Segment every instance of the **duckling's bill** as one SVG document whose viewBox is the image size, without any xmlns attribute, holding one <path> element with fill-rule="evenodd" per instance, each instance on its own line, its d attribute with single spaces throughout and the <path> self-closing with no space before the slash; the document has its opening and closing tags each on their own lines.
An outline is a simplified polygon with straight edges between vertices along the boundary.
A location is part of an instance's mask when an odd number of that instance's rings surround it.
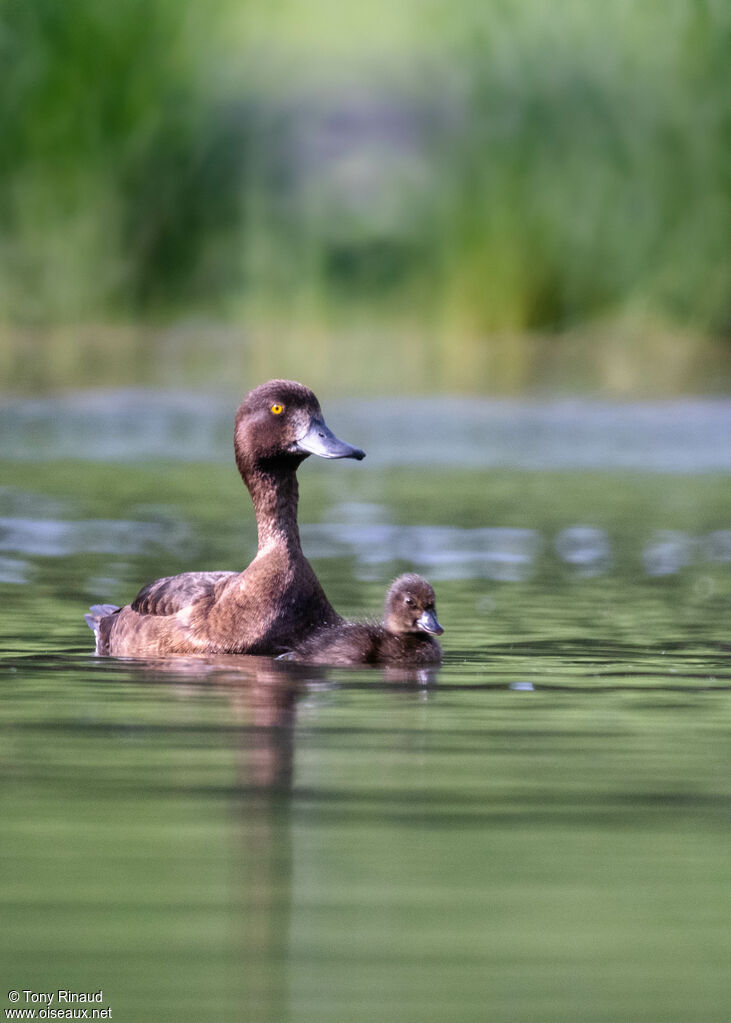
<svg viewBox="0 0 731 1023">
<path fill-rule="evenodd" d="M 441 635 L 444 631 L 443 627 L 439 623 L 433 610 L 427 609 L 422 612 L 416 623 L 418 629 L 432 635 Z"/>
</svg>

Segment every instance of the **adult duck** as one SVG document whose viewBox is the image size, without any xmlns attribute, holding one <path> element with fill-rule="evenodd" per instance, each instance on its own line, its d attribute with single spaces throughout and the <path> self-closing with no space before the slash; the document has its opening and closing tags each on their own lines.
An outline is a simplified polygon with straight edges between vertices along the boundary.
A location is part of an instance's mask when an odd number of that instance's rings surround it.
<svg viewBox="0 0 731 1023">
<path fill-rule="evenodd" d="M 295 381 L 272 380 L 250 391 L 239 407 L 235 417 L 234 448 L 237 466 L 254 504 L 258 531 L 258 554 L 245 571 L 189 572 L 157 580 L 143 587 L 131 604 L 121 608 L 110 604 L 92 606 L 85 619 L 96 635 L 96 653 L 120 656 L 160 656 L 196 653 L 239 653 L 273 655 L 297 644 L 314 630 L 340 622 L 301 548 L 297 519 L 298 493 L 297 468 L 311 453 L 328 459 L 365 457 L 365 452 L 338 439 L 325 424 L 319 403 L 312 391 Z"/>
</svg>

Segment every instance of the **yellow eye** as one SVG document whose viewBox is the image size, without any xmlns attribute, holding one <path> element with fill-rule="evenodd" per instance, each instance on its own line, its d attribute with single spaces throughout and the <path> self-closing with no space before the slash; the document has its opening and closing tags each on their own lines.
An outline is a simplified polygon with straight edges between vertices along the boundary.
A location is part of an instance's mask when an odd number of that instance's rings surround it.
<svg viewBox="0 0 731 1023">
<path fill-rule="evenodd" d="M 284 407 L 278 403 L 276 403 L 271 406 L 271 412 L 276 415 L 280 415 L 284 411 Z"/>
</svg>

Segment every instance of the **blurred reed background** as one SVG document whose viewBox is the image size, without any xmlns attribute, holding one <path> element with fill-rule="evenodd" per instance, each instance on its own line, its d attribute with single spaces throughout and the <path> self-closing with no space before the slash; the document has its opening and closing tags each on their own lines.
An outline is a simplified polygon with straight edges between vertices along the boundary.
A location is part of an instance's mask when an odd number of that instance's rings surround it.
<svg viewBox="0 0 731 1023">
<path fill-rule="evenodd" d="M 731 147 L 731 6 L 723 0 L 501 1 L 285 0 L 2 0 L 0 7 L 0 370 L 4 390 L 31 392 L 84 385 L 235 386 L 279 373 L 302 377 L 323 392 L 588 390 L 614 395 L 661 395 L 726 388 L 731 355 L 729 154 Z"/>
</svg>

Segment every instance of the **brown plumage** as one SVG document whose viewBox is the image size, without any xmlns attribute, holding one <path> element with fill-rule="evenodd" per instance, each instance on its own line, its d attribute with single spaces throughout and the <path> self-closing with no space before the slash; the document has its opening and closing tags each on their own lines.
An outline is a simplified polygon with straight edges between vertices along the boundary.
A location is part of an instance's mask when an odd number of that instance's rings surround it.
<svg viewBox="0 0 731 1023">
<path fill-rule="evenodd" d="M 317 628 L 342 621 L 328 600 L 301 548 L 297 520 L 298 489 L 296 470 L 309 453 L 328 458 L 364 458 L 364 452 L 337 439 L 325 425 L 317 398 L 309 389 L 293 381 L 273 380 L 250 391 L 236 413 L 234 440 L 236 463 L 253 500 L 258 530 L 258 552 L 245 572 L 191 572 L 159 579 L 143 587 L 131 604 L 120 609 L 112 605 L 95 605 L 85 617 L 97 638 L 97 653 L 124 656 L 155 656 L 194 653 L 243 653 L 273 655 L 297 643 Z"/>
<path fill-rule="evenodd" d="M 407 574 L 399 577 L 391 584 L 386 597 L 383 622 L 345 621 L 326 626 L 301 642 L 286 658 L 302 663 L 340 665 L 414 665 L 438 663 L 441 659 L 441 646 L 434 637 L 444 632 L 436 617 L 434 590 L 424 578 L 415 574 Z"/>
</svg>

